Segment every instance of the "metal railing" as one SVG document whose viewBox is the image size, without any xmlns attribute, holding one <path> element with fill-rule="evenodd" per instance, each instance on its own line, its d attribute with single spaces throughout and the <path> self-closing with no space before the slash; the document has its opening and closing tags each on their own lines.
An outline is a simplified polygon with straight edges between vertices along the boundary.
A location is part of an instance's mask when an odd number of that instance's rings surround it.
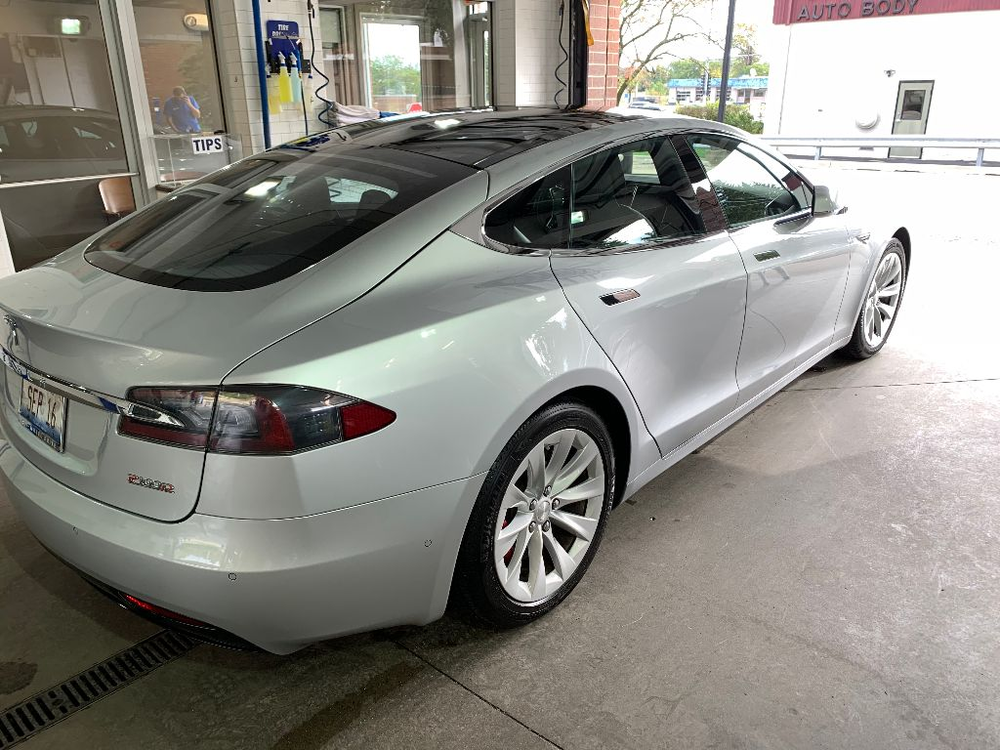
<svg viewBox="0 0 1000 750">
<path fill-rule="evenodd" d="M 901 147 L 947 149 L 968 149 L 976 151 L 976 166 L 982 168 L 986 149 L 1000 149 L 1000 138 L 953 138 L 918 136 L 893 135 L 880 137 L 808 137 L 764 136 L 762 140 L 779 149 L 802 147 L 814 149 L 813 160 L 822 159 L 824 149 L 856 149 Z"/>
</svg>

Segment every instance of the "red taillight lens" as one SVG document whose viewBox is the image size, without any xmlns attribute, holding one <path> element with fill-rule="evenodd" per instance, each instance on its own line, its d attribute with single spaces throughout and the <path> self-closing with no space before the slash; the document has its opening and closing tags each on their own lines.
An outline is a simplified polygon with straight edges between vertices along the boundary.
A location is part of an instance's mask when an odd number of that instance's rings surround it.
<svg viewBox="0 0 1000 750">
<path fill-rule="evenodd" d="M 392 423 L 396 416 L 394 412 L 364 401 L 359 401 L 341 408 L 341 414 L 343 439 L 347 440 L 374 432 Z"/>
<path fill-rule="evenodd" d="M 253 386 L 245 388 L 235 387 L 221 391 L 139 388 L 130 391 L 129 400 L 152 407 L 148 414 L 143 414 L 141 407 L 134 410 L 132 416 L 122 417 L 119 431 L 126 435 L 184 446 L 205 447 L 212 452 L 246 454 L 285 454 L 352 439 L 381 429 L 395 421 L 395 413 L 385 408 L 340 394 L 297 386 Z M 153 421 L 158 413 L 166 414 L 172 422 L 179 422 L 182 426 Z"/>
</svg>

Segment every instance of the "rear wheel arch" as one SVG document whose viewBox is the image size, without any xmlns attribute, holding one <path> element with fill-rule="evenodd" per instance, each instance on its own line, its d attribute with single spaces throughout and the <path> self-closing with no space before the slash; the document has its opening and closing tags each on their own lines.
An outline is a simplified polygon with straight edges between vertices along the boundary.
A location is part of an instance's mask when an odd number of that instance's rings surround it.
<svg viewBox="0 0 1000 750">
<path fill-rule="evenodd" d="M 909 272 L 911 260 L 911 239 L 908 231 L 905 227 L 901 227 L 891 236 L 899 241 L 903 245 L 907 273 Z"/>
<path fill-rule="evenodd" d="M 578 386 L 565 391 L 550 399 L 533 413 L 537 413 L 556 403 L 565 402 L 578 402 L 593 409 L 605 424 L 612 438 L 612 445 L 615 455 L 615 494 L 613 506 L 617 506 L 623 498 L 630 470 L 632 453 L 632 435 L 627 413 L 618 398 L 608 390 L 598 386 Z"/>
</svg>

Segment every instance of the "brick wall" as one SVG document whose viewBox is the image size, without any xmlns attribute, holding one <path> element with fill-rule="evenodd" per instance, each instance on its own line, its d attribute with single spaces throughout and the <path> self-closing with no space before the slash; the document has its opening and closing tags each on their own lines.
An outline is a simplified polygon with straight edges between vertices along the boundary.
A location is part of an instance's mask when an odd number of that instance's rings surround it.
<svg viewBox="0 0 1000 750">
<path fill-rule="evenodd" d="M 595 44 L 589 48 L 588 71 L 588 109 L 602 109 L 615 106 L 618 82 L 619 58 L 619 28 L 620 0 L 590 0 L 591 18 L 591 31 Z"/>
</svg>

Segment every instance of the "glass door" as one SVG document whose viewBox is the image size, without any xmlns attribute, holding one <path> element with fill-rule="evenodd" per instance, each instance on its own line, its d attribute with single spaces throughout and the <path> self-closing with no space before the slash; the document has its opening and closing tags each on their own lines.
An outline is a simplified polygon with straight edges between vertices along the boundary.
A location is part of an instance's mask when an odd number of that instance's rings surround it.
<svg viewBox="0 0 1000 750">
<path fill-rule="evenodd" d="M 493 99 L 490 43 L 491 25 L 491 3 L 448 0 L 336 0 L 336 5 L 324 3 L 319 7 L 323 32 L 323 62 L 332 81 L 323 93 L 341 104 L 369 109 L 351 117 L 372 117 L 378 112 L 443 111 L 476 106 L 488 106 Z"/>
<path fill-rule="evenodd" d="M 208 0 L 187 0 L 182 5 L 175 0 L 130 0 L 132 16 L 124 26 L 131 27 L 132 21 L 142 67 L 142 85 L 137 87 L 140 104 L 136 107 L 142 133 L 151 133 L 156 184 L 172 186 L 201 177 L 241 157 L 239 142 L 227 134 L 213 31 L 213 24 Z"/>
<path fill-rule="evenodd" d="M 0 272 L 23 269 L 51 257 L 135 209 L 132 177 L 113 87 L 103 15 L 96 0 L 79 0 L 53 3 L 42 0 L 21 0 L 0 6 L 0 224 Z"/>
<path fill-rule="evenodd" d="M 492 72 L 490 68 L 491 53 L 490 48 L 490 17 L 487 3 L 478 3 L 469 9 L 470 13 L 465 20 L 470 71 L 470 86 L 471 107 L 488 107 L 492 105 Z"/>
<path fill-rule="evenodd" d="M 366 68 L 367 105 L 383 112 L 404 113 L 421 107 L 421 49 L 419 25 L 411 20 L 380 18 L 374 20 L 365 18 L 363 22 Z"/>
</svg>

